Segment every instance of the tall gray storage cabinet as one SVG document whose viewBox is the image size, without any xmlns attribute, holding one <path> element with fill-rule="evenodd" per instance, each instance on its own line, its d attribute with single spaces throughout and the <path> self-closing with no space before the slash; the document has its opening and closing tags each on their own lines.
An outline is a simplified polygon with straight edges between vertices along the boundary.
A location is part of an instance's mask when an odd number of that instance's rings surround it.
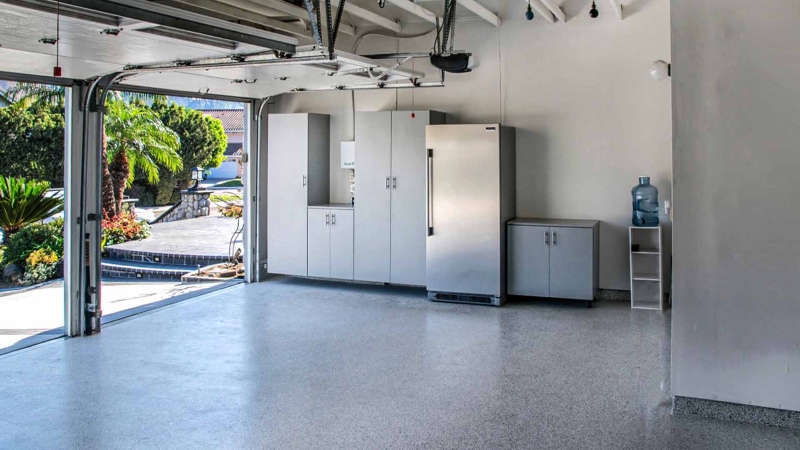
<svg viewBox="0 0 800 450">
<path fill-rule="evenodd" d="M 587 220 L 566 220 L 518 218 L 509 222 L 507 227 L 508 239 L 507 243 L 508 273 L 508 293 L 512 295 L 559 298 L 589 301 L 593 301 L 598 288 L 599 274 L 599 222 Z"/>
<path fill-rule="evenodd" d="M 426 185 L 427 157 L 425 141 L 425 126 L 433 124 L 443 124 L 446 120 L 445 114 L 431 111 L 409 111 L 357 112 L 355 126 L 356 191 L 354 214 L 354 279 L 364 281 L 423 286 L 426 281 Z"/>
<path fill-rule="evenodd" d="M 268 179 L 267 256 L 269 273 L 302 276 L 308 276 L 307 244 L 308 206 L 328 202 L 329 197 L 330 135 L 329 116 L 316 114 L 269 114 L 268 125 Z"/>
</svg>

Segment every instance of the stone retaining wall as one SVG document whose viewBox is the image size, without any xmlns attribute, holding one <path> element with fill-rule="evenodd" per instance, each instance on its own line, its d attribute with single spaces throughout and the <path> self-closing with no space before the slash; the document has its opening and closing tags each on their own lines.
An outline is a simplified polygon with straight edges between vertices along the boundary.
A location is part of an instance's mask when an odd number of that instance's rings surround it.
<svg viewBox="0 0 800 450">
<path fill-rule="evenodd" d="M 163 223 L 189 219 L 206 216 L 210 215 L 210 209 L 211 205 L 210 198 L 212 191 L 204 190 L 185 190 L 180 192 L 180 201 L 177 205 L 166 212 L 154 221 L 156 223 Z"/>
</svg>

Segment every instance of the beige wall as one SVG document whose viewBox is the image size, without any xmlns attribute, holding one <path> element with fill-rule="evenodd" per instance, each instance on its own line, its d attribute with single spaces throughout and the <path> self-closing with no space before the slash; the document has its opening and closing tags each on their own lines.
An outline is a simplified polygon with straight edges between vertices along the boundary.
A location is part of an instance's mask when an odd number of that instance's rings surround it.
<svg viewBox="0 0 800 450">
<path fill-rule="evenodd" d="M 640 174 L 650 175 L 660 191 L 662 200 L 671 198 L 671 84 L 651 80 L 647 69 L 653 60 L 670 58 L 670 13 L 668 0 L 650 0 L 628 5 L 625 21 L 619 21 L 602 1 L 600 18 L 592 21 L 588 16 L 588 2 L 565 1 L 568 23 L 549 24 L 540 18 L 528 23 L 524 18 L 524 2 L 505 2 L 504 22 L 499 31 L 482 21 L 460 22 L 456 31 L 456 48 L 472 51 L 478 64 L 471 74 L 448 74 L 446 87 L 411 91 L 359 91 L 354 94 L 356 111 L 412 109 L 412 94 L 416 109 L 434 109 L 449 113 L 455 123 L 501 122 L 517 128 L 518 215 L 530 217 L 601 219 L 601 289 L 628 289 L 627 227 L 631 216 L 630 191 Z M 331 201 L 347 201 L 347 171 L 339 168 L 339 141 L 352 139 L 352 91 L 288 94 L 280 96 L 272 112 L 314 112 L 331 114 Z M 430 50 L 433 37 L 400 42 L 377 37 L 364 38 L 357 53 Z M 437 74 L 420 59 L 414 65 L 435 80 Z"/>
</svg>

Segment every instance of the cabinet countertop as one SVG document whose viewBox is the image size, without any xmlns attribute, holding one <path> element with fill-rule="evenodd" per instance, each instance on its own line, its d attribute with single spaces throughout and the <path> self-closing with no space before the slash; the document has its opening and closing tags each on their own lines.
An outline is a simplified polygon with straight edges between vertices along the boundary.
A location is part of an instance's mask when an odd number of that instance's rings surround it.
<svg viewBox="0 0 800 450">
<path fill-rule="evenodd" d="M 593 220 L 582 220 L 560 219 L 548 219 L 526 218 L 516 218 L 509 221 L 507 225 L 522 226 L 534 226 L 557 227 L 580 228 L 593 228 L 599 224 L 599 221 Z"/>
<path fill-rule="evenodd" d="M 329 203 L 331 204 L 311 205 L 308 206 L 309 209 L 330 209 L 349 210 L 353 210 L 353 205 L 348 203 Z"/>
</svg>

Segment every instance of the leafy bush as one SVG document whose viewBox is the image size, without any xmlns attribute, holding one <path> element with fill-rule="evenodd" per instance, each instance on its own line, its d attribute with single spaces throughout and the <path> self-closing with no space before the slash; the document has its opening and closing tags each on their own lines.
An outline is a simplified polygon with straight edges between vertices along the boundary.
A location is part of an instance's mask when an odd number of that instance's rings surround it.
<svg viewBox="0 0 800 450">
<path fill-rule="evenodd" d="M 59 219 L 45 224 L 32 224 L 25 227 L 10 237 L 8 244 L 4 252 L 3 259 L 3 265 L 12 264 L 16 264 L 22 266 L 26 266 L 28 257 L 33 253 L 42 249 L 55 253 L 59 260 L 63 255 L 63 219 Z"/>
<path fill-rule="evenodd" d="M 63 187 L 64 163 L 64 137 L 65 123 L 63 113 L 63 105 L 42 105 L 26 108 L 22 105 L 13 105 L 5 108 L 0 108 L 0 173 L 7 176 L 22 177 L 30 179 L 46 180 L 56 187 Z"/>
<path fill-rule="evenodd" d="M 26 266 L 27 268 L 23 277 L 23 284 L 30 285 L 41 283 L 51 279 L 55 277 L 57 270 L 57 264 L 60 257 L 51 249 L 41 248 L 31 253 L 26 260 Z"/>
<path fill-rule="evenodd" d="M 150 237 L 150 227 L 146 222 L 135 219 L 129 212 L 125 211 L 110 219 L 106 214 L 102 222 L 103 236 L 103 248 L 107 245 L 113 245 L 126 242 L 133 240 L 141 240 Z"/>
<path fill-rule="evenodd" d="M 51 185 L 47 182 L 42 182 L 13 177 L 6 177 L 0 174 L 0 224 L 2 228 L 5 241 L 27 224 L 33 223 L 55 215 L 63 210 L 64 201 L 60 198 L 46 197 L 47 191 Z"/>
<path fill-rule="evenodd" d="M 27 267 L 34 267 L 41 264 L 54 264 L 58 262 L 59 256 L 54 251 L 45 248 L 41 248 L 31 253 L 26 260 Z"/>
</svg>

